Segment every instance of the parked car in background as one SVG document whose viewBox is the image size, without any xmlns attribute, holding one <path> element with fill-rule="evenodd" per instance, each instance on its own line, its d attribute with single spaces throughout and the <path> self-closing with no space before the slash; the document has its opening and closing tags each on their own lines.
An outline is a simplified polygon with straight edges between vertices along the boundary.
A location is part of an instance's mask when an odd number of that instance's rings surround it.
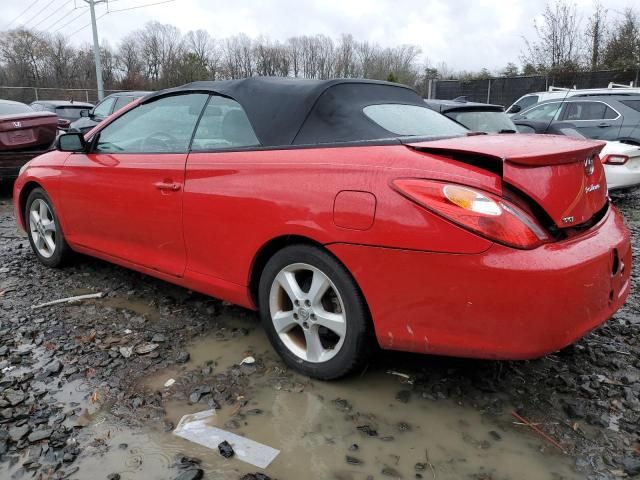
<svg viewBox="0 0 640 480">
<path fill-rule="evenodd" d="M 72 132 L 86 133 L 114 112 L 134 101 L 152 92 L 147 91 L 127 91 L 114 93 L 106 97 L 92 109 L 87 112 L 83 112 L 81 117 L 71 122 L 68 130 Z"/>
<path fill-rule="evenodd" d="M 517 130 L 511 119 L 504 112 L 504 107 L 500 105 L 496 105 L 473 102 L 468 102 L 463 96 L 453 100 L 437 100 L 425 99 L 425 103 L 429 108 L 438 112 L 448 117 L 472 131 L 488 133 L 516 133 Z"/>
<path fill-rule="evenodd" d="M 36 112 L 29 106 L 23 103 L 6 100 L 0 100 L 0 180 L 17 176 L 20 168 L 34 157 L 51 149 L 56 136 L 57 128 L 57 118 L 55 114 L 48 112 Z"/>
<path fill-rule="evenodd" d="M 584 137 L 595 139 L 608 140 L 640 145 L 640 95 L 613 95 L 609 96 L 575 97 L 560 100 L 549 100 L 538 104 L 511 118 L 516 124 L 521 120 L 526 120 L 551 124 L 555 122 L 571 122 Z"/>
<path fill-rule="evenodd" d="M 62 130 L 68 130 L 70 123 L 81 118 L 83 112 L 88 113 L 94 106 L 93 104 L 84 102 L 53 100 L 39 100 L 31 103 L 30 106 L 36 111 L 48 111 L 54 113 L 58 116 L 58 127 Z"/>
<path fill-rule="evenodd" d="M 549 87 L 548 91 L 544 92 L 535 92 L 524 95 L 517 100 L 506 110 L 507 114 L 512 115 L 520 113 L 541 102 L 549 100 L 559 100 L 576 96 L 579 97 L 616 95 L 640 95 L 640 88 L 635 88 L 629 85 L 625 85 L 610 83 L 607 88 L 581 89 L 572 89 L 553 87 Z"/>
<path fill-rule="evenodd" d="M 105 121 L 86 136 L 71 132 L 58 137 L 58 150 L 31 161 L 14 184 L 14 203 L 18 224 L 26 231 L 35 256 L 46 266 L 61 266 L 74 249 L 258 311 L 271 343 L 291 368 L 320 379 L 333 379 L 365 367 L 376 342 L 385 349 L 492 359 L 526 359 L 563 348 L 607 320 L 625 301 L 630 287 L 631 251 L 629 234 L 618 211 L 609 205 L 603 168 L 598 158 L 603 142 L 529 135 L 469 135 L 468 129 L 428 108 L 416 91 L 395 83 L 361 80 L 309 80 L 269 77 L 252 77 L 241 80 L 195 83 L 151 94 Z"/>
<path fill-rule="evenodd" d="M 608 190 L 615 190 L 632 188 L 640 185 L 640 146 L 614 141 L 606 141 L 606 145 L 600 153 L 600 157 L 603 164 L 606 176 Z M 522 120 L 516 120 L 515 123 L 520 133 L 529 133 L 563 135 L 580 139 L 587 138 L 578 131 L 573 123 L 567 122 L 546 122 Z"/>
</svg>

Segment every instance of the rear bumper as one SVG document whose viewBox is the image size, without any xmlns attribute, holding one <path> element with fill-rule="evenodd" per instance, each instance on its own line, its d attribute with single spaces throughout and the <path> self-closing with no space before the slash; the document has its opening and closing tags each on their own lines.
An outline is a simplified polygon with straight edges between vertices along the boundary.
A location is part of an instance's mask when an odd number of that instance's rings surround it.
<svg viewBox="0 0 640 480">
<path fill-rule="evenodd" d="M 416 352 L 491 359 L 525 359 L 538 357 L 565 347 L 609 319 L 614 312 L 622 306 L 629 293 L 631 262 L 629 234 L 618 212 L 612 207 L 599 224 L 588 232 L 569 240 L 526 251 L 495 245 L 485 252 L 474 255 L 459 255 L 410 251 L 342 244 L 330 245 L 330 249 L 353 273 L 365 296 L 371 311 L 378 340 L 383 348 Z"/>
<path fill-rule="evenodd" d="M 640 185 L 640 159 L 634 158 L 633 160 L 624 165 L 605 165 L 605 172 L 607 181 L 607 185 L 609 190 L 625 189 Z"/>
<path fill-rule="evenodd" d="M 43 149 L 45 150 L 18 152 L 0 152 L 0 179 L 5 178 L 17 178 L 20 168 L 29 161 L 38 156 L 48 152 L 51 149 Z"/>
</svg>

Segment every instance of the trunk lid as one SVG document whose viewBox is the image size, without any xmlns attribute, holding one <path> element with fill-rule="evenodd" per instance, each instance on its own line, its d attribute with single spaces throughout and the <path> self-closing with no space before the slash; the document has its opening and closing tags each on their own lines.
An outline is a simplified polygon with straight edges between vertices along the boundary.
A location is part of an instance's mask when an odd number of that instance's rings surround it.
<svg viewBox="0 0 640 480">
<path fill-rule="evenodd" d="M 58 124 L 57 117 L 55 114 L 47 112 L 27 112 L 0 116 L 0 152 L 5 151 L 10 151 L 23 150 L 35 148 L 43 148 L 51 145 L 55 138 Z"/>
<path fill-rule="evenodd" d="M 604 170 L 598 155 L 605 143 L 562 136 L 514 134 L 510 135 L 486 135 L 462 137 L 410 144 L 408 146 L 425 153 L 431 153 L 480 166 L 486 163 L 487 168 L 495 169 L 497 162 L 501 164 L 503 181 L 524 193 L 546 212 L 558 228 L 574 227 L 590 221 L 607 203 L 607 188 Z"/>
</svg>

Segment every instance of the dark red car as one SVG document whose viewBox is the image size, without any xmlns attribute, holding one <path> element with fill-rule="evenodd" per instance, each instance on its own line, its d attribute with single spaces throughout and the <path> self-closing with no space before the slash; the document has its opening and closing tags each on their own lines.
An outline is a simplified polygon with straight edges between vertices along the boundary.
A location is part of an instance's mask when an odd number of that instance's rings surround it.
<svg viewBox="0 0 640 480">
<path fill-rule="evenodd" d="M 16 177 L 21 167 L 32 158 L 49 150 L 55 140 L 58 124 L 56 115 L 48 112 L 37 112 L 30 107 L 22 103 L 8 100 L 0 100 L 0 179 L 5 178 Z"/>
<path fill-rule="evenodd" d="M 337 378 L 362 366 L 376 343 L 383 348 L 435 354 L 501 359 L 526 359 L 560 349 L 606 321 L 624 302 L 628 294 L 631 257 L 629 235 L 618 212 L 608 201 L 604 172 L 598 155 L 603 143 L 560 137 L 525 135 L 470 135 L 462 126 L 427 108 L 414 90 L 395 84 L 362 80 L 313 80 L 253 78 L 238 81 L 200 82 L 148 95 L 99 125 L 86 138 L 72 133 L 59 136 L 59 150 L 33 160 L 15 183 L 14 195 L 17 220 L 28 232 L 34 252 L 44 265 L 60 266 L 72 251 L 89 254 L 258 311 L 274 347 L 291 367 L 321 379 Z"/>
</svg>

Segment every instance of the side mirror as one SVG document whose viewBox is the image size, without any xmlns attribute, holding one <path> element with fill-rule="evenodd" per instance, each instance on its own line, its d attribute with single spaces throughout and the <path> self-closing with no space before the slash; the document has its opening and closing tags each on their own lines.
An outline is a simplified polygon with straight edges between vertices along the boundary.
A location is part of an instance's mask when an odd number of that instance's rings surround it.
<svg viewBox="0 0 640 480">
<path fill-rule="evenodd" d="M 87 145 L 83 135 L 79 133 L 66 133 L 59 136 L 56 141 L 56 148 L 61 151 L 70 152 L 85 152 Z"/>
<path fill-rule="evenodd" d="M 523 108 L 519 105 L 512 105 L 510 109 L 509 109 L 507 113 L 512 114 L 514 114 L 520 112 L 522 109 Z"/>
</svg>

